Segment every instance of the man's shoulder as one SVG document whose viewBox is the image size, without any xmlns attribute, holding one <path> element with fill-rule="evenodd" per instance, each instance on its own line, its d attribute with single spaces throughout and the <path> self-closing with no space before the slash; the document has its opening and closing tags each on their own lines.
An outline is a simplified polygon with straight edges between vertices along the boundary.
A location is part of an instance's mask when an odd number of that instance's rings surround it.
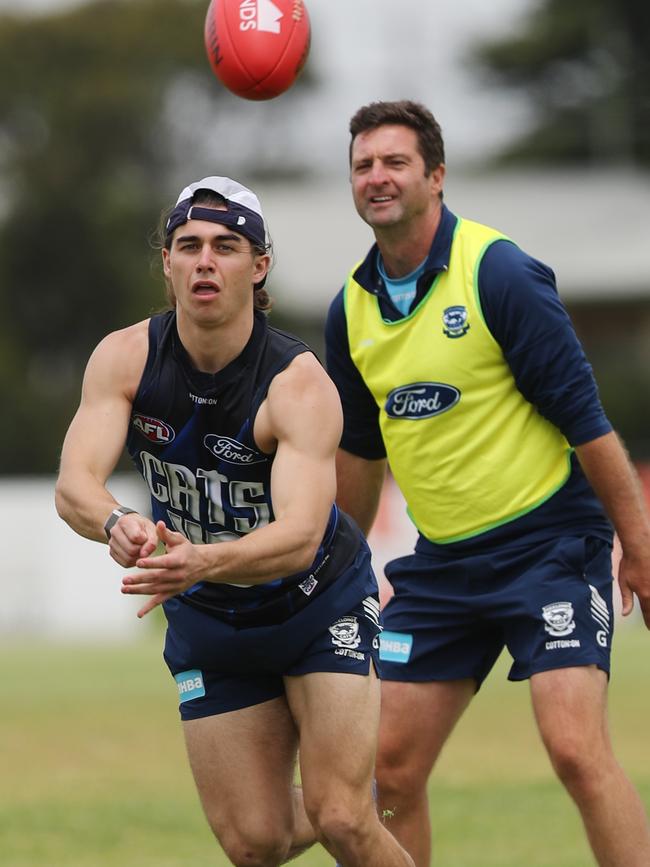
<svg viewBox="0 0 650 867">
<path fill-rule="evenodd" d="M 110 376 L 113 380 L 121 383 L 127 392 L 135 394 L 146 360 L 148 352 L 148 342 L 149 318 L 109 333 L 100 341 L 92 354 L 87 367 L 96 374 Z"/>
<path fill-rule="evenodd" d="M 137 352 L 143 348 L 148 348 L 148 336 L 150 319 L 146 319 L 109 333 L 102 339 L 96 348 L 95 353 L 99 352 L 103 355 L 110 355 L 116 353 L 122 353 Z"/>
<path fill-rule="evenodd" d="M 300 352 L 311 351 L 307 343 L 295 334 L 291 332 L 283 330 L 267 324 L 266 329 L 268 336 L 268 340 L 272 348 L 282 350 L 288 348 L 295 349 Z"/>
</svg>

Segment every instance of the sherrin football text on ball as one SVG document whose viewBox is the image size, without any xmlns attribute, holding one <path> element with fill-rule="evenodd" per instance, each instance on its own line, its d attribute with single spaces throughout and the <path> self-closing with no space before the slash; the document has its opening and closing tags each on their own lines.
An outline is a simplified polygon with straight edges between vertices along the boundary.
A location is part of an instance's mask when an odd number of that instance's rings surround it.
<svg viewBox="0 0 650 867">
<path fill-rule="evenodd" d="M 271 99 L 288 90 L 298 78 L 309 52 L 311 30 L 307 10 L 302 0 L 211 0 L 205 20 L 204 38 L 207 55 L 214 74 L 227 88 L 238 96 L 253 100 Z"/>
</svg>

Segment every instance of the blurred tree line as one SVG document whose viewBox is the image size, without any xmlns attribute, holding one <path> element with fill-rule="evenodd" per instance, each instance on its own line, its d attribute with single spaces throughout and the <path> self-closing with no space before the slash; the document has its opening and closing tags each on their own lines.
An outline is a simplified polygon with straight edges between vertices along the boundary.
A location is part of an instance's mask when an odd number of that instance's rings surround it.
<svg viewBox="0 0 650 867">
<path fill-rule="evenodd" d="M 36 16 L 0 15 L 0 386 L 6 421 L 0 426 L 0 474 L 55 472 L 64 431 L 77 404 L 81 373 L 91 349 L 105 333 L 142 317 L 144 310 L 156 310 L 162 302 L 161 277 L 144 252 L 153 219 L 178 191 L 165 185 L 200 147 L 202 118 L 222 110 L 226 94 L 213 80 L 203 50 L 203 23 L 208 0 L 95 0 L 71 10 Z M 650 5 L 639 0 L 546 0 L 539 2 L 517 36 L 480 47 L 475 58 L 478 72 L 487 70 L 502 85 L 525 89 L 536 109 L 536 127 L 505 154 L 506 159 L 559 162 L 606 160 L 650 165 Z M 307 335 L 316 331 L 315 322 L 302 327 L 275 317 L 275 323 Z M 275 165 L 259 164 L 258 171 L 292 171 L 289 159 Z M 191 93 L 196 111 L 181 111 Z M 278 122 L 275 135 L 282 138 L 287 127 Z M 298 86 L 310 86 L 305 75 Z"/>
<path fill-rule="evenodd" d="M 516 35 L 478 45 L 471 56 L 478 68 L 500 86 L 524 92 L 533 116 L 531 128 L 500 155 L 502 163 L 524 162 L 576 164 L 633 163 L 650 168 L 650 2 L 640 0 L 536 0 Z"/>
</svg>

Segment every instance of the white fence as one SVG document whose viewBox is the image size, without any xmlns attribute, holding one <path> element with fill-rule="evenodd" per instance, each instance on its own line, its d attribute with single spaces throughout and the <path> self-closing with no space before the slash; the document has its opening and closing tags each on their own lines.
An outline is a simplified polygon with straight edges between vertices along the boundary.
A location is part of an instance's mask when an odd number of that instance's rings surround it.
<svg viewBox="0 0 650 867">
<path fill-rule="evenodd" d="M 47 639 L 82 639 L 111 640 L 135 637 L 146 626 L 136 617 L 137 599 L 123 596 L 119 589 L 123 570 L 109 557 L 107 547 L 81 538 L 59 519 L 54 506 L 54 478 L 18 478 L 0 480 L 0 525 L 2 529 L 2 592 L 0 596 L 0 637 L 37 637 Z M 122 502 L 140 504 L 143 500 L 143 489 L 137 478 L 119 477 L 112 481 L 111 489 Z"/>
</svg>

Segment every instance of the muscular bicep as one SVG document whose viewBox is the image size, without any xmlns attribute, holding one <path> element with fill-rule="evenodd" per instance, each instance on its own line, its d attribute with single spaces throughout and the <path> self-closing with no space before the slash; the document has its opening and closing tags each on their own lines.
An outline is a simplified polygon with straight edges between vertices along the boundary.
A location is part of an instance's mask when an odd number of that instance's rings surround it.
<svg viewBox="0 0 650 867">
<path fill-rule="evenodd" d="M 271 479 L 273 505 L 276 519 L 289 518 L 320 539 L 336 494 L 335 456 L 342 429 L 342 416 L 340 402 L 334 385 L 313 356 L 306 354 L 296 357 L 288 370 L 274 380 L 267 402 L 267 424 L 277 443 L 277 447 Z"/>
<path fill-rule="evenodd" d="M 102 483 L 105 482 L 118 461 L 124 446 L 130 413 L 130 405 L 122 393 L 97 391 L 93 383 L 85 382 L 81 402 L 66 435 L 62 450 L 60 471 L 62 476 L 71 473 L 86 472 Z"/>
<path fill-rule="evenodd" d="M 141 375 L 146 355 L 146 322 L 123 331 L 111 334 L 100 343 L 89 360 L 85 373 L 80 404 L 64 440 L 56 489 L 56 502 L 59 513 L 76 531 L 90 538 L 103 539 L 103 524 L 115 501 L 104 485 L 116 464 L 124 447 L 131 411 L 132 399 Z"/>
</svg>

